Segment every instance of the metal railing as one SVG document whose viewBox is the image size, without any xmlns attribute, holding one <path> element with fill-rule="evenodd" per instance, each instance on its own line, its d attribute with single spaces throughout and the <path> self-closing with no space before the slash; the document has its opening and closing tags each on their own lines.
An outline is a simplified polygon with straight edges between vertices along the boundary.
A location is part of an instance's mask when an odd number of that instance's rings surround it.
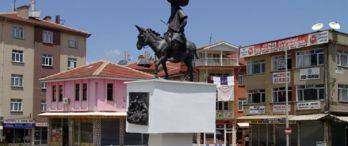
<svg viewBox="0 0 348 146">
<path fill-rule="evenodd" d="M 195 66 L 234 66 L 238 65 L 238 61 L 237 59 L 229 58 L 200 58 L 201 59 L 196 59 L 195 62 Z"/>
</svg>

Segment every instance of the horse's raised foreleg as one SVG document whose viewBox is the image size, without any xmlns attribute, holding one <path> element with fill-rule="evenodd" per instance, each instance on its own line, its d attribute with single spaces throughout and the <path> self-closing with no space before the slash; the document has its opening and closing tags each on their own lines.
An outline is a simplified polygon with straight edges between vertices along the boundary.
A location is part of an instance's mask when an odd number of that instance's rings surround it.
<svg viewBox="0 0 348 146">
<path fill-rule="evenodd" d="M 185 60 L 185 63 L 188 69 L 187 70 L 187 71 L 189 75 L 189 81 L 193 82 L 193 56 L 188 58 Z"/>
<path fill-rule="evenodd" d="M 165 78 L 164 76 L 165 79 L 169 79 L 169 76 L 166 64 L 167 60 L 166 58 L 162 63 L 162 66 L 165 73 Z"/>
</svg>

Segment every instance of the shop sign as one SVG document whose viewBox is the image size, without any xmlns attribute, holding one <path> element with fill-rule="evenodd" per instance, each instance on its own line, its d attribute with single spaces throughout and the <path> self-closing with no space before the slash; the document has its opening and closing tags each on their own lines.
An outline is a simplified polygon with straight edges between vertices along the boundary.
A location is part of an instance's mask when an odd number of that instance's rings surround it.
<svg viewBox="0 0 348 146">
<path fill-rule="evenodd" d="M 290 135 L 292 133 L 292 129 L 290 128 L 286 128 L 284 131 L 286 135 Z"/>
<path fill-rule="evenodd" d="M 320 77 L 320 68 L 310 68 L 306 69 L 301 69 L 300 72 L 300 80 L 310 80 L 319 79 Z"/>
<path fill-rule="evenodd" d="M 278 73 L 273 73 L 272 80 L 273 80 L 273 84 L 282 84 L 286 83 L 286 73 L 284 72 L 280 72 Z M 290 72 L 288 72 L 287 75 L 287 82 L 291 82 L 290 81 L 291 76 L 290 78 Z"/>
<path fill-rule="evenodd" d="M 216 118 L 220 120 L 227 119 L 232 119 L 233 115 L 232 111 L 219 110 L 215 112 L 217 112 L 217 117 Z"/>
<path fill-rule="evenodd" d="M 48 127 L 48 123 L 45 122 L 41 123 L 38 122 L 34 124 L 36 125 L 34 126 L 39 127 Z"/>
<path fill-rule="evenodd" d="M 34 120 L 30 119 L 4 119 L 4 121 L 2 122 L 7 123 L 34 123 Z"/>
<path fill-rule="evenodd" d="M 329 41 L 329 32 L 327 31 L 321 31 L 323 32 L 311 33 L 313 34 L 308 34 L 297 36 L 291 38 L 263 43 L 251 46 L 241 48 L 240 51 L 240 55 L 243 59 L 243 57 L 248 57 L 260 55 L 267 54 L 284 51 L 287 50 L 296 49 L 310 46 L 322 44 L 330 42 Z"/>
<path fill-rule="evenodd" d="M 281 104 L 277 105 L 273 105 L 273 113 L 284 113 L 285 115 L 286 111 L 286 105 L 284 104 Z M 288 109 L 288 111 L 291 111 L 291 108 L 289 104 Z"/>
<path fill-rule="evenodd" d="M 30 129 L 34 128 L 34 124 L 32 123 L 4 123 L 4 126 L 2 127 L 6 128 L 21 129 Z"/>
<path fill-rule="evenodd" d="M 249 114 L 261 114 L 265 113 L 265 106 L 250 106 L 249 109 Z"/>
<path fill-rule="evenodd" d="M 321 108 L 321 104 L 320 101 L 316 101 L 312 102 L 301 102 L 297 103 L 297 109 L 300 110 L 312 110 L 319 109 Z"/>
</svg>

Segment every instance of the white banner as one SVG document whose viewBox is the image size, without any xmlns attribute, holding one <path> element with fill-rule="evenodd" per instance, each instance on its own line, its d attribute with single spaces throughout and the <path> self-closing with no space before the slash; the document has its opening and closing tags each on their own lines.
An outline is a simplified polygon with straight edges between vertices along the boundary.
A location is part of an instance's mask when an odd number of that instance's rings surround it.
<svg viewBox="0 0 348 146">
<path fill-rule="evenodd" d="M 265 112 L 265 106 L 250 106 L 249 109 L 249 114 L 264 114 Z"/>
<path fill-rule="evenodd" d="M 286 105 L 284 104 L 281 104 L 277 105 L 273 105 L 273 113 L 280 113 L 285 114 L 286 112 Z M 291 109 L 290 105 L 289 104 L 288 109 L 289 113 Z"/>
<path fill-rule="evenodd" d="M 300 110 L 312 110 L 319 109 L 321 108 L 321 104 L 320 101 L 315 101 L 311 102 L 301 102 L 297 103 L 297 109 Z"/>
<path fill-rule="evenodd" d="M 285 77 L 286 75 L 285 74 L 287 73 L 283 72 L 279 72 L 277 73 L 273 73 L 273 78 L 272 76 L 273 84 L 282 84 L 286 83 L 286 77 Z M 290 77 L 290 72 L 288 72 L 287 75 L 287 82 L 291 82 L 290 81 L 291 75 Z"/>
<path fill-rule="evenodd" d="M 320 68 L 310 68 L 306 69 L 301 69 L 300 72 L 300 80 L 310 80 L 319 79 L 320 77 Z"/>
</svg>

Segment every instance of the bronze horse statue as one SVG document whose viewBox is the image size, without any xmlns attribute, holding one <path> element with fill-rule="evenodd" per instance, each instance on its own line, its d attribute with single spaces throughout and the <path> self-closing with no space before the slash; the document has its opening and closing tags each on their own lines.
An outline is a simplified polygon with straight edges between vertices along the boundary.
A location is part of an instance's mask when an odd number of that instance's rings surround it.
<svg viewBox="0 0 348 146">
<path fill-rule="evenodd" d="M 196 50 L 196 46 L 193 42 L 189 41 L 186 41 L 186 46 L 179 46 L 171 47 L 163 37 L 158 33 L 151 29 L 145 29 L 136 25 L 136 27 L 139 31 L 138 40 L 136 45 L 138 50 L 141 50 L 143 47 L 148 46 L 154 51 L 155 55 L 158 59 L 155 63 L 155 74 L 156 78 L 158 77 L 159 67 L 159 65 L 162 65 L 162 67 L 165 73 L 165 79 L 169 78 L 168 72 L 166 64 L 167 61 L 174 62 L 172 63 L 184 62 L 188 68 L 187 71 L 189 75 L 189 80 L 193 82 L 193 62 L 195 57 L 198 58 L 198 56 Z"/>
</svg>

